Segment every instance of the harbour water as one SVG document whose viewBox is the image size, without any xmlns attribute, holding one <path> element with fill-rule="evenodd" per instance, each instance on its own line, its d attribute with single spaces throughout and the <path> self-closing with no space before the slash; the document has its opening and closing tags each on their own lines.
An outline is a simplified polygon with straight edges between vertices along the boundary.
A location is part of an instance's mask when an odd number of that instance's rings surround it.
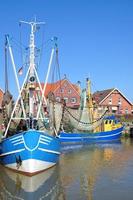
<svg viewBox="0 0 133 200">
<path fill-rule="evenodd" d="M 117 199 L 126 200 L 133 200 L 133 141 L 129 138 L 125 138 L 119 141 L 113 143 L 91 144 L 70 146 L 69 149 L 67 146 L 62 148 L 62 154 L 60 160 L 60 162 L 57 166 L 37 175 L 32 177 L 27 177 L 20 174 L 15 173 L 0 166 L 0 200 L 23 200 L 21 199 L 28 200 L 73 200 L 71 199 L 80 200 L 119 200 Z"/>
</svg>

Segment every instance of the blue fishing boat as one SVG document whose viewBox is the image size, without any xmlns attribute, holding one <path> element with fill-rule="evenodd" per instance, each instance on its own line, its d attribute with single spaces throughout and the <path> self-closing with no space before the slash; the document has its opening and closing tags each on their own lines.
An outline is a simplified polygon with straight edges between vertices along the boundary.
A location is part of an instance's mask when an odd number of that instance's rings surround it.
<svg viewBox="0 0 133 200">
<path fill-rule="evenodd" d="M 85 90 L 84 89 L 81 98 L 82 107 L 79 109 L 79 113 L 77 110 L 75 116 L 74 113 L 76 111 L 73 111 L 68 108 L 64 107 L 64 116 L 66 113 L 68 117 L 69 116 L 71 120 L 68 122 L 72 124 L 74 128 L 73 131 L 68 133 L 65 130 L 61 131 L 58 137 L 62 144 L 68 144 L 85 143 L 89 143 L 111 141 L 120 139 L 123 130 L 123 126 L 120 122 L 120 121 L 116 119 L 116 117 L 112 115 L 108 116 L 107 113 L 107 109 L 103 111 L 103 112 L 100 117 L 97 112 L 96 105 L 94 108 L 91 92 L 90 85 L 90 81 L 91 80 L 87 79 L 87 86 Z"/>
<path fill-rule="evenodd" d="M 20 85 L 18 77 L 14 59 L 9 37 L 10 36 L 6 35 L 6 50 L 9 49 L 9 53 L 10 55 L 14 73 L 17 87 L 19 95 L 11 112 L 10 117 L 6 125 L 4 134 L 0 143 L 0 162 L 5 166 L 11 169 L 24 174 L 31 176 L 42 171 L 47 169 L 53 166 L 58 162 L 60 154 L 60 141 L 56 137 L 57 130 L 52 123 L 46 129 L 46 121 L 51 119 L 47 117 L 47 113 L 44 110 L 44 103 L 46 107 L 48 107 L 47 102 L 44 96 L 45 91 L 54 54 L 56 52 L 57 44 L 52 46 L 51 55 L 45 81 L 43 89 L 40 82 L 37 71 L 38 66 L 36 62 L 36 57 L 35 53 L 36 49 L 35 42 L 35 34 L 37 27 L 45 23 L 41 22 L 37 22 L 36 20 L 32 22 L 27 22 L 23 21 L 19 22 L 25 24 L 30 25 L 31 29 L 30 35 L 29 54 L 28 70 L 21 86 Z M 4 108 L 7 106 L 5 102 Z M 18 71 L 20 73 L 22 69 Z M 38 87 L 35 86 L 38 85 Z"/>
<path fill-rule="evenodd" d="M 123 127 L 120 127 L 120 128 L 110 131 L 106 131 L 105 133 L 105 131 L 93 133 L 94 132 L 90 133 L 69 133 L 61 132 L 59 136 L 59 138 L 62 143 L 67 143 L 65 144 L 71 143 L 69 144 L 74 143 L 82 143 L 80 142 L 85 143 L 91 142 L 90 143 L 94 142 L 109 141 L 116 140 L 120 138 L 123 130 Z"/>
</svg>

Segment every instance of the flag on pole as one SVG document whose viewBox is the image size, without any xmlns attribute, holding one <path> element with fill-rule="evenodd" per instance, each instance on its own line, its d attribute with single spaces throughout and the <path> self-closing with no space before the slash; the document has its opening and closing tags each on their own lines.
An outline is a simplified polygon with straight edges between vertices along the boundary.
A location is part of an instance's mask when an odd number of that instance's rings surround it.
<svg viewBox="0 0 133 200">
<path fill-rule="evenodd" d="M 18 74 L 21 75 L 23 74 L 23 67 L 22 67 L 18 70 Z"/>
</svg>

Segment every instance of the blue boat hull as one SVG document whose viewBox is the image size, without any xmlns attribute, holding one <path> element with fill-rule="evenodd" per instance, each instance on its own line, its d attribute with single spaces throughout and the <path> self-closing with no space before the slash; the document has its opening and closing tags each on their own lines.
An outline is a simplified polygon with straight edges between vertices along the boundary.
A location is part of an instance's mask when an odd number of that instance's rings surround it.
<svg viewBox="0 0 133 200">
<path fill-rule="evenodd" d="M 70 143 L 92 142 L 109 141 L 115 140 L 120 138 L 121 134 L 123 130 L 123 127 L 110 131 L 103 132 L 91 133 L 69 133 L 61 132 L 59 136 L 59 139 L 61 143 L 72 144 Z"/>
<path fill-rule="evenodd" d="M 60 153 L 60 142 L 58 139 L 43 132 L 34 130 L 30 130 L 15 135 L 11 137 L 4 139 L 0 144 L 0 162 L 7 167 L 20 172 L 24 173 L 28 175 L 32 175 L 44 170 L 53 166 L 58 162 Z"/>
</svg>

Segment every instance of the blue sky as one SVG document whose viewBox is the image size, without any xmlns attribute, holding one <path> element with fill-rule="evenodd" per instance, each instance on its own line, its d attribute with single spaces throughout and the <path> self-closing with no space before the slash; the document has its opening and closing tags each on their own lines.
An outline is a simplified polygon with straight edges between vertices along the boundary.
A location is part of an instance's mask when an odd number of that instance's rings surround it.
<svg viewBox="0 0 133 200">
<path fill-rule="evenodd" d="M 87 76 L 91 78 L 93 85 L 93 91 L 107 89 L 116 87 L 131 101 L 133 101 L 132 85 L 133 75 L 133 0 L 1 0 L 0 3 L 0 72 L 2 75 L 0 79 L 0 87 L 4 90 L 4 77 L 3 73 L 4 63 L 4 35 L 8 33 L 12 36 L 17 39 L 19 38 L 19 31 L 18 24 L 19 20 L 26 20 L 30 21 L 36 15 L 38 20 L 44 21 L 46 22 L 45 29 L 45 37 L 49 39 L 54 35 L 58 37 L 59 53 L 59 59 L 62 77 L 65 73 L 69 80 L 75 83 L 79 80 L 83 83 Z M 19 59 L 14 61 L 19 64 Z"/>
</svg>

